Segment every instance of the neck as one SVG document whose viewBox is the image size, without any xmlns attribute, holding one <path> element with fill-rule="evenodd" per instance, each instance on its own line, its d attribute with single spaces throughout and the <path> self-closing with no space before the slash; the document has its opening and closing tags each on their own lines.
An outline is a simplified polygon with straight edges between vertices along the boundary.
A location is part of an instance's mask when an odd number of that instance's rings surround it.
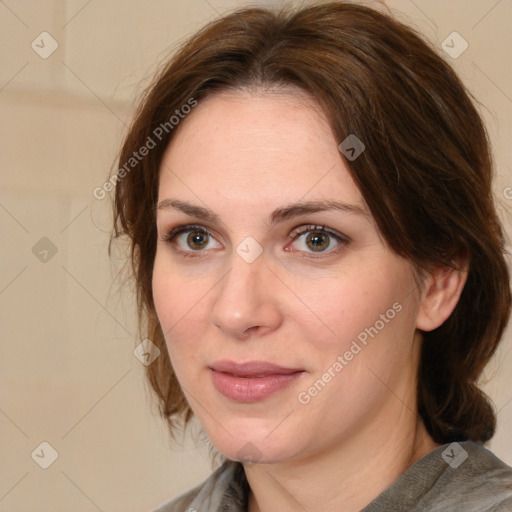
<svg viewBox="0 0 512 512">
<path fill-rule="evenodd" d="M 408 410 L 404 411 L 398 422 L 376 423 L 360 431 L 348 441 L 340 442 L 337 446 L 306 460 L 296 460 L 273 464 L 259 464 L 244 468 L 250 488 L 248 512 L 272 512 L 278 509 L 282 512 L 339 510 L 346 512 L 358 512 L 376 498 L 416 461 L 439 446 L 427 433 L 419 417 Z"/>
</svg>

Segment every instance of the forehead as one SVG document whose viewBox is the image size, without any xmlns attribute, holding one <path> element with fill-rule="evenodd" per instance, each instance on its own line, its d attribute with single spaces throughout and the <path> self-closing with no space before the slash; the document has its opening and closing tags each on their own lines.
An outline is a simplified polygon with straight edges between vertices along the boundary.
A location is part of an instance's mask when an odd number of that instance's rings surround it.
<svg viewBox="0 0 512 512">
<path fill-rule="evenodd" d="M 226 200 L 242 204 L 250 200 L 259 203 L 277 204 L 285 199 L 289 201 L 324 199 L 365 203 L 351 176 L 338 148 L 338 143 L 320 106 L 307 94 L 293 90 L 283 91 L 235 91 L 216 93 L 200 103 L 181 123 L 179 129 L 166 150 L 160 168 L 159 200 L 170 192 L 190 198 L 215 195 Z"/>
</svg>

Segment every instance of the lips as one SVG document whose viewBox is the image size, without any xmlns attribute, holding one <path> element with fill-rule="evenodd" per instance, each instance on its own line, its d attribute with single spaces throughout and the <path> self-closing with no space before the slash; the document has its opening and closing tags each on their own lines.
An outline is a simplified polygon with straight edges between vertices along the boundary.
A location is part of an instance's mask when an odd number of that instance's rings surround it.
<svg viewBox="0 0 512 512">
<path fill-rule="evenodd" d="M 263 361 L 254 361 L 243 363 L 238 363 L 224 360 L 216 362 L 210 366 L 212 381 L 215 389 L 225 397 L 237 402 L 248 403 L 261 401 L 290 386 L 306 372 L 302 369 L 286 367 Z"/>
<path fill-rule="evenodd" d="M 252 361 L 244 363 L 238 363 L 226 360 L 218 361 L 211 365 L 211 369 L 218 372 L 228 373 L 234 376 L 251 378 L 262 377 L 273 375 L 287 375 L 298 372 L 305 371 L 300 368 L 295 368 L 283 367 L 269 362 L 261 361 Z"/>
</svg>

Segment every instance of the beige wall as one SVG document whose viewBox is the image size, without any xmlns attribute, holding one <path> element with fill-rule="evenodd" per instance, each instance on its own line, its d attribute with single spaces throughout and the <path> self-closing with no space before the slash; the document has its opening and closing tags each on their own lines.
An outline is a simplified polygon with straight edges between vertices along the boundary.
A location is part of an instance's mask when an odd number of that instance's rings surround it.
<svg viewBox="0 0 512 512">
<path fill-rule="evenodd" d="M 184 37 L 229 8 L 248 3 L 241 0 L 152 0 L 144 3 L 133 0 L 7 0 L 0 4 L 1 61 L 0 76 L 0 177 L 0 238 L 0 323 L 1 327 L 0 388 L 0 511 L 141 512 L 152 508 L 206 476 L 211 471 L 206 448 L 197 451 L 188 438 L 182 447 L 170 445 L 164 427 L 152 410 L 143 378 L 143 365 L 133 356 L 136 328 L 133 304 L 129 296 L 117 294 L 118 280 L 112 284 L 115 267 L 109 263 L 106 252 L 110 217 L 108 200 L 95 200 L 91 191 L 104 183 L 131 114 L 134 95 L 141 90 L 141 80 L 155 68 L 156 63 Z M 512 73 L 510 64 L 512 3 L 504 0 L 389 0 L 388 5 L 396 10 L 402 20 L 414 24 L 438 46 L 453 31 L 459 32 L 470 46 L 456 59 L 446 56 L 482 103 L 495 148 L 498 173 L 495 189 L 509 233 L 511 216 L 505 217 L 505 209 L 512 207 L 512 174 L 510 144 L 512 132 Z M 512 360 L 509 328 L 507 340 L 491 368 L 496 378 L 485 386 L 499 409 L 499 430 L 490 445 L 496 454 L 512 465 Z M 39 34 L 46 30 L 59 44 L 54 53 L 44 59 L 30 46 L 33 40 L 44 57 L 52 42 Z M 51 449 L 39 443 L 48 442 L 59 456 L 47 470 L 37 465 L 51 460 Z"/>
</svg>

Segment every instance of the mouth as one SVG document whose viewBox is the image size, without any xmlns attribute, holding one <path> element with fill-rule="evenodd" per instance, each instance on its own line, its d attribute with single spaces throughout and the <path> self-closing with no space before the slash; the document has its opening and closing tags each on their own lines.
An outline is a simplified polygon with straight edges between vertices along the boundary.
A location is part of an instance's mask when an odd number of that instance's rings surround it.
<svg viewBox="0 0 512 512">
<path fill-rule="evenodd" d="M 213 383 L 217 391 L 227 398 L 239 402 L 249 403 L 262 400 L 277 392 L 286 388 L 305 373 L 305 369 L 285 367 L 273 363 L 262 361 L 252 361 L 244 363 L 238 363 L 224 360 L 216 362 L 209 367 L 211 371 Z"/>
</svg>

